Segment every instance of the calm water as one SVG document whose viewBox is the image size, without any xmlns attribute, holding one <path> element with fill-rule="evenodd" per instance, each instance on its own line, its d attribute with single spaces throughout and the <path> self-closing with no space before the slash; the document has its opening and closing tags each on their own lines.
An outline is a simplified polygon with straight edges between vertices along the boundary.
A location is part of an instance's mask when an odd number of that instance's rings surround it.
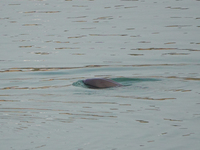
<svg viewBox="0 0 200 150">
<path fill-rule="evenodd" d="M 108 0 L 15 0 L 1 0 L 0 5 L 0 146 L 2 150 L 100 150 L 189 150 L 187 149 L 198 150 L 200 146 L 200 37 L 200 0 Z M 82 84 L 81 80 L 94 77 L 110 78 L 126 86 L 122 87 L 105 89 L 89 89 Z"/>
</svg>

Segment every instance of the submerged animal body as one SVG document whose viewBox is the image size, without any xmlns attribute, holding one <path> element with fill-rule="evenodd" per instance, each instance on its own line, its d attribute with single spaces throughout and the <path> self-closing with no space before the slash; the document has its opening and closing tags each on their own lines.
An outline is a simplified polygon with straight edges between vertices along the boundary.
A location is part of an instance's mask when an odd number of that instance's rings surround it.
<svg viewBox="0 0 200 150">
<path fill-rule="evenodd" d="M 83 83 L 88 86 L 92 88 L 104 88 L 117 87 L 122 86 L 121 84 L 109 79 L 101 78 L 91 78 L 93 79 L 89 79 L 83 80 Z"/>
</svg>

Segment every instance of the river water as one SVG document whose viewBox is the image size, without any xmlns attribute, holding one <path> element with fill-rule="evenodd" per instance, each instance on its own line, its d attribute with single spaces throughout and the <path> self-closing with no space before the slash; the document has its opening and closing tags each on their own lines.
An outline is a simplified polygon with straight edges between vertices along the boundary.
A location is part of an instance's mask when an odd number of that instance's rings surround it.
<svg viewBox="0 0 200 150">
<path fill-rule="evenodd" d="M 166 150 L 198 150 L 200 146 L 200 37 L 200 21 L 199 0 L 101 0 L 1 0 L 0 5 L 0 137 L 0 146 L 2 150 L 54 150 L 58 149 L 79 150 L 153 150 L 159 149 Z M 111 78 L 125 86 L 121 87 L 102 89 L 89 89 L 81 81 L 88 78 Z"/>
</svg>

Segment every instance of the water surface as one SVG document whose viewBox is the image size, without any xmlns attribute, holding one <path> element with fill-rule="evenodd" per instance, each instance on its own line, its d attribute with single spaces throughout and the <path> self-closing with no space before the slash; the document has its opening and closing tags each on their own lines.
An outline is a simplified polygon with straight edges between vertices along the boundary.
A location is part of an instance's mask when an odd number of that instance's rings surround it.
<svg viewBox="0 0 200 150">
<path fill-rule="evenodd" d="M 193 1 L 183 0 L 179 1 L 149 0 L 111 0 L 107 1 L 101 0 L 48 0 L 20 0 L 16 1 L 2 0 L 0 6 L 0 92 L 0 145 L 2 150 L 51 150 L 58 149 L 81 150 L 130 150 L 134 149 L 149 150 L 161 149 L 165 150 L 174 149 L 188 150 L 189 149 L 198 150 L 200 146 L 199 142 L 200 138 L 200 98 L 200 59 L 199 6 L 200 0 Z M 90 89 L 84 86 L 80 81 L 88 78 L 110 78 L 124 85 L 123 87 L 104 89 Z"/>
</svg>

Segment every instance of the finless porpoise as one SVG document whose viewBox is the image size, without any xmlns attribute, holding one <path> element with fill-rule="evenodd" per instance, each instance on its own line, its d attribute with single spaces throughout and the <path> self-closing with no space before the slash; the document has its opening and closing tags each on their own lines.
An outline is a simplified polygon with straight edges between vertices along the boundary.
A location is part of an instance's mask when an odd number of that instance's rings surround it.
<svg viewBox="0 0 200 150">
<path fill-rule="evenodd" d="M 121 84 L 114 81 L 110 79 L 102 78 L 91 78 L 93 79 L 89 79 L 83 80 L 83 82 L 84 84 L 92 88 L 106 88 L 115 87 L 124 86 L 122 85 Z"/>
</svg>

